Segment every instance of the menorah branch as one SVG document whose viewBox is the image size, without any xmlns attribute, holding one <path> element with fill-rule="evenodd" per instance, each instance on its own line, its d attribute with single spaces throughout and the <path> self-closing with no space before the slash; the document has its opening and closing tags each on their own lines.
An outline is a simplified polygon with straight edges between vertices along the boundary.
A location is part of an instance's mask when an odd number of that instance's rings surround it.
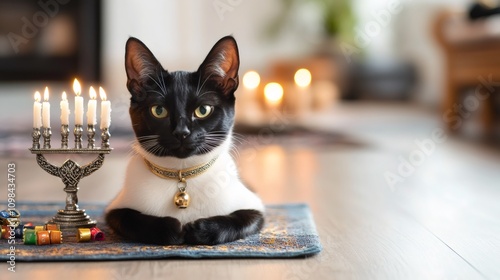
<svg viewBox="0 0 500 280">
<path fill-rule="evenodd" d="M 49 163 L 46 159 L 43 154 L 37 154 L 36 159 L 38 164 L 43 170 L 52 175 L 55 176 L 59 177 L 60 176 L 59 171 L 59 167 L 56 166 Z"/>
<path fill-rule="evenodd" d="M 38 164 L 43 170 L 52 175 L 59 177 L 65 185 L 64 191 L 66 192 L 66 204 L 64 209 L 58 211 L 51 221 L 52 222 L 60 225 L 61 229 L 66 230 L 73 230 L 79 227 L 92 227 L 96 225 L 96 221 L 90 218 L 83 209 L 79 209 L 78 202 L 78 185 L 81 179 L 91 174 L 99 169 L 104 163 L 105 154 L 110 152 L 112 149 L 31 149 L 31 152 L 36 154 L 36 159 Z M 70 159 L 66 160 L 60 167 L 50 163 L 43 155 L 52 153 L 66 154 L 82 153 L 89 154 L 94 154 L 98 153 L 96 158 L 91 162 L 81 167 L 77 162 Z"/>
<path fill-rule="evenodd" d="M 83 172 L 83 177 L 87 176 L 98 170 L 102 165 L 104 161 L 104 154 L 99 154 L 99 156 L 92 162 L 90 164 L 86 165 L 82 168 Z"/>
<path fill-rule="evenodd" d="M 109 129 L 107 128 L 102 128 L 101 137 L 102 141 L 101 146 L 101 148 L 105 148 L 106 149 L 110 147 L 110 143 L 109 141 L 111 134 L 110 136 Z"/>
<path fill-rule="evenodd" d="M 69 133 L 69 125 L 61 125 L 61 138 L 62 136 L 61 143 L 61 148 L 66 149 L 69 147 L 69 139 L 68 141 Z"/>
<path fill-rule="evenodd" d="M 88 143 L 87 148 L 91 149 L 95 148 L 95 125 L 91 124 L 90 124 L 88 125 L 87 126 L 87 131 Z"/>
<path fill-rule="evenodd" d="M 32 149 L 40 149 L 40 139 L 41 135 L 40 128 L 33 128 L 32 136 L 33 140 Z"/>
<path fill-rule="evenodd" d="M 82 125 L 75 125 L 74 131 L 75 141 L 75 149 L 81 149 L 82 147 L 82 141 L 83 129 Z"/>
<path fill-rule="evenodd" d="M 43 127 L 42 130 L 43 130 L 42 134 L 44 141 L 43 148 L 46 149 L 50 149 L 51 147 L 51 142 L 50 144 L 51 138 L 51 128 L 49 127 Z"/>
</svg>

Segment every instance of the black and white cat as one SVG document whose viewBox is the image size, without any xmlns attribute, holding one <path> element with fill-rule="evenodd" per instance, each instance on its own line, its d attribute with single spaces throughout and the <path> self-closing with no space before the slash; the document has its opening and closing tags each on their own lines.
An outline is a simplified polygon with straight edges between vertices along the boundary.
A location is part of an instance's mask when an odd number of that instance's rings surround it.
<svg viewBox="0 0 500 280">
<path fill-rule="evenodd" d="M 128 164 L 124 186 L 121 191 L 106 209 L 106 222 L 117 234 L 130 241 L 157 244 L 217 244 L 233 241 L 259 232 L 264 224 L 264 206 L 259 197 L 244 186 L 240 180 L 231 155 L 235 97 L 234 93 L 238 86 L 239 54 L 237 44 L 233 37 L 227 36 L 217 42 L 196 72 L 169 72 L 163 68 L 148 48 L 136 38 L 130 38 L 126 45 L 125 63 L 128 81 L 127 87 L 131 94 L 130 116 L 136 137 L 135 152 Z M 178 193 L 179 180 L 160 177 L 153 173 L 147 162 L 165 169 L 182 170 L 204 165 L 212 161 L 212 165 L 203 173 L 186 179 L 186 191 L 192 200 L 186 209 L 177 208 L 172 198 Z"/>
</svg>

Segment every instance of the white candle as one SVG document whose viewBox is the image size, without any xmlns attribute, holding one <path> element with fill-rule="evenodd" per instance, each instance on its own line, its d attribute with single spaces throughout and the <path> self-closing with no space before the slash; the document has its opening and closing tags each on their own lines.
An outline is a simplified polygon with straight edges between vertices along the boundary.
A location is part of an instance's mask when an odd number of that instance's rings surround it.
<svg viewBox="0 0 500 280">
<path fill-rule="evenodd" d="M 108 128 L 109 128 L 111 120 L 110 118 L 111 116 L 111 104 L 109 100 L 107 100 L 107 97 L 105 92 L 101 86 L 99 89 L 99 93 L 102 101 L 101 102 L 101 120 L 100 127 L 101 129 Z"/>
<path fill-rule="evenodd" d="M 40 103 L 41 97 L 40 93 L 37 91 L 36 90 L 34 97 L 35 100 L 33 108 L 33 127 L 36 128 L 40 128 L 42 124 L 41 114 L 42 112 L 42 104 Z"/>
<path fill-rule="evenodd" d="M 61 117 L 61 124 L 64 125 L 69 125 L 69 118 L 70 112 L 69 107 L 69 103 L 67 99 L 67 95 L 65 91 L 63 91 L 62 96 L 62 100 L 60 101 Z"/>
<path fill-rule="evenodd" d="M 50 128 L 50 110 L 49 95 L 48 87 L 46 87 L 44 93 L 44 101 L 42 104 L 42 126 L 45 128 Z"/>
<path fill-rule="evenodd" d="M 257 99 L 257 90 L 260 84 L 260 75 L 255 71 L 247 71 L 243 76 L 242 83 L 243 81 L 243 87 L 237 93 L 235 108 L 236 116 L 236 121 L 240 122 L 249 123 L 253 123 L 258 124 L 261 120 L 261 109 Z"/>
<path fill-rule="evenodd" d="M 76 78 L 75 79 L 73 85 L 73 89 L 76 95 L 75 98 L 75 125 L 83 125 L 83 121 L 84 103 L 83 97 L 80 96 L 81 92 L 81 88 L 80 84 Z"/>
<path fill-rule="evenodd" d="M 284 91 L 282 86 L 278 83 L 272 82 L 273 83 L 268 83 L 264 88 L 264 93 L 265 101 L 266 105 L 269 110 L 278 109 L 280 106 L 282 102 Z"/>
<path fill-rule="evenodd" d="M 97 95 L 95 89 L 91 86 L 89 90 L 90 100 L 88 101 L 87 118 L 87 124 L 91 125 L 95 125 L 96 123 L 96 113 L 97 101 L 96 99 Z"/>
<path fill-rule="evenodd" d="M 243 86 L 244 86 L 246 90 L 251 91 L 258 89 L 257 88 L 260 84 L 260 75 L 255 71 L 249 71 L 243 75 Z"/>
<path fill-rule="evenodd" d="M 297 70 L 294 76 L 294 79 L 296 87 L 295 97 L 292 101 L 293 105 L 292 106 L 299 114 L 307 112 L 311 106 L 312 98 L 310 89 L 310 85 L 312 80 L 312 76 L 310 71 L 304 68 Z"/>
</svg>

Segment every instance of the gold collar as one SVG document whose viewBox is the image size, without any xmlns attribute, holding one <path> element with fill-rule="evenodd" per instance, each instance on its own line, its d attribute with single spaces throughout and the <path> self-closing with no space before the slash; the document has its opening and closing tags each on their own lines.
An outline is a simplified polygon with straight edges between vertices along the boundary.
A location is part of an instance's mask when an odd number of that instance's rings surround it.
<svg viewBox="0 0 500 280">
<path fill-rule="evenodd" d="M 199 175 L 207 170 L 211 167 L 218 157 L 216 157 L 204 164 L 190 168 L 177 170 L 164 168 L 153 163 L 144 158 L 145 163 L 149 168 L 151 172 L 159 177 L 166 179 L 177 179 L 180 181 Z"/>
<path fill-rule="evenodd" d="M 176 170 L 164 168 L 153 163 L 144 158 L 143 158 L 146 164 L 149 168 L 151 172 L 159 177 L 166 179 L 177 179 L 178 181 L 177 185 L 178 191 L 175 195 L 173 199 L 174 204 L 180 209 L 184 209 L 188 207 L 190 203 L 190 195 L 186 192 L 187 184 L 186 179 L 196 176 L 204 172 L 210 168 L 214 163 L 218 157 L 217 155 L 216 157 L 206 163 L 192 168 Z"/>
</svg>

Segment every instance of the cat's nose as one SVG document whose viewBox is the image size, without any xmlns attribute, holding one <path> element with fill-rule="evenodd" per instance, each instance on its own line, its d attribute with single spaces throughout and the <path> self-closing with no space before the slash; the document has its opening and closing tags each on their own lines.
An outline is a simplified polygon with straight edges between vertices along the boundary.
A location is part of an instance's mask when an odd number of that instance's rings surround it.
<svg viewBox="0 0 500 280">
<path fill-rule="evenodd" d="M 177 128 L 176 128 L 173 133 L 174 135 L 175 136 L 180 139 L 184 139 L 187 138 L 188 135 L 189 137 L 190 131 L 186 128 L 178 130 Z"/>
<path fill-rule="evenodd" d="M 184 118 L 180 118 L 174 131 L 173 130 L 173 135 L 177 137 L 177 138 L 181 140 L 186 138 L 190 135 L 190 131 L 187 126 L 186 122 Z"/>
</svg>

